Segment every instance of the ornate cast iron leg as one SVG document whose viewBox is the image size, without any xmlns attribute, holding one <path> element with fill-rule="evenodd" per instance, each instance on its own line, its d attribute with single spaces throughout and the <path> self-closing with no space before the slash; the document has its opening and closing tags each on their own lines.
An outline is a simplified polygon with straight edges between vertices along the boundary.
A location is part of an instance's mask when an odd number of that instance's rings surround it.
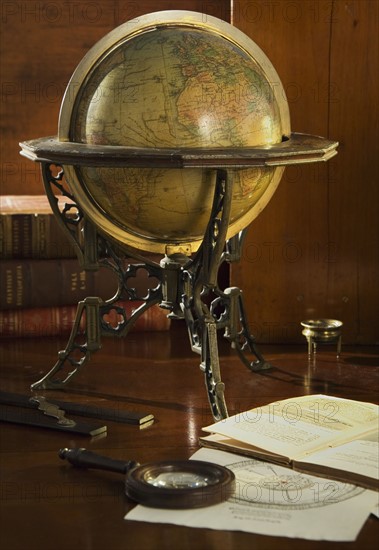
<svg viewBox="0 0 379 550">
<path fill-rule="evenodd" d="M 150 277 L 160 280 L 160 267 L 153 262 L 146 262 L 142 264 L 130 264 L 125 268 L 125 255 L 113 249 L 112 245 L 100 237 L 93 226 L 85 220 L 73 197 L 66 188 L 64 181 L 64 172 L 62 167 L 56 166 L 57 172 L 54 176 L 52 164 L 43 164 L 43 177 L 47 195 L 54 213 L 59 223 L 77 252 L 79 263 L 83 269 L 94 270 L 105 267 L 111 270 L 118 277 L 118 288 L 114 297 L 105 301 L 97 297 L 89 297 L 79 303 L 73 327 L 66 348 L 58 353 L 58 360 L 52 369 L 41 379 L 33 384 L 31 389 L 58 389 L 64 387 L 69 381 L 89 359 L 92 353 L 101 348 L 101 336 L 106 335 L 115 335 L 121 337 L 126 335 L 140 316 L 150 307 L 160 302 L 162 297 L 160 283 L 153 289 L 148 291 L 146 296 L 138 296 L 137 291 L 128 285 L 129 280 L 136 276 L 138 269 L 145 269 Z M 138 306 L 129 317 L 124 308 L 117 303 L 128 299 L 131 303 L 138 301 Z M 61 212 L 54 191 L 54 187 L 65 197 L 70 201 Z M 106 321 L 106 317 L 113 309 L 120 320 L 115 327 Z M 103 251 L 104 257 L 98 258 L 99 249 Z M 84 231 L 84 241 L 80 236 Z"/>
<path fill-rule="evenodd" d="M 88 297 L 83 301 L 79 302 L 74 325 L 66 348 L 58 353 L 58 360 L 52 369 L 41 379 L 32 385 L 31 389 L 59 389 L 64 387 L 70 380 L 84 365 L 90 358 L 91 354 L 101 348 L 101 335 L 112 334 L 123 337 L 127 334 L 137 319 L 150 307 L 160 301 L 156 298 L 152 298 L 138 307 L 128 319 L 124 309 L 113 302 L 107 303 L 96 297 Z M 122 318 L 116 327 L 110 325 L 104 318 L 113 309 Z M 83 320 L 86 325 L 83 331 Z"/>
<path fill-rule="evenodd" d="M 205 375 L 205 383 L 212 414 L 215 420 L 217 421 L 227 417 L 228 413 L 224 395 L 225 386 L 221 379 L 221 374 L 219 360 L 217 336 L 217 327 L 214 318 L 207 318 L 204 323 L 202 346 L 202 359 L 200 367 L 203 371 Z"/>
<path fill-rule="evenodd" d="M 236 287 L 231 287 L 224 290 L 220 297 L 213 302 L 211 308 L 212 312 L 216 311 L 216 307 L 220 307 L 224 308 L 224 312 L 221 316 L 219 325 L 225 327 L 224 337 L 230 342 L 233 349 L 235 349 L 240 359 L 250 370 L 255 371 L 267 370 L 271 368 L 271 364 L 266 361 L 255 345 L 255 337 L 249 332 L 243 301 L 242 291 Z M 252 353 L 257 358 L 251 362 L 246 354 L 248 352 Z M 226 320 L 223 322 L 223 316 Z"/>
<path fill-rule="evenodd" d="M 67 383 L 90 358 L 91 353 L 95 351 L 101 347 L 100 340 L 99 313 L 100 299 L 90 297 L 78 303 L 78 307 L 75 320 L 69 340 L 66 349 L 59 352 L 57 361 L 53 368 L 40 380 L 32 384 L 31 389 L 58 389 L 65 386 Z M 85 330 L 86 338 L 85 342 L 79 343 L 80 328 L 85 315 Z M 59 376 L 63 374 L 63 378 Z"/>
<path fill-rule="evenodd" d="M 272 367 L 270 363 L 266 361 L 256 346 L 254 337 L 249 330 L 243 297 L 243 292 L 236 287 L 225 289 L 224 294 L 219 290 L 220 301 L 229 313 L 226 317 L 229 321 L 225 326 L 225 338 L 229 340 L 232 346 L 237 352 L 241 360 L 250 370 L 255 371 L 266 370 Z M 224 256 L 225 261 L 231 263 L 240 261 L 241 257 L 243 242 L 247 232 L 247 227 L 244 230 L 227 241 Z M 246 355 L 246 352 L 250 352 L 255 356 L 255 360 L 250 361 Z M 218 303 L 216 299 L 214 306 Z"/>
<path fill-rule="evenodd" d="M 68 239 L 68 242 L 73 246 L 79 262 L 80 266 L 84 268 L 85 259 L 83 242 L 81 242 L 81 233 L 84 225 L 83 215 L 80 209 L 77 205 L 73 196 L 69 191 L 66 185 L 64 171 L 62 166 L 49 163 L 41 163 L 41 169 L 45 191 L 56 220 Z M 61 210 L 59 206 L 56 194 L 57 190 L 62 197 L 68 198 L 68 201 Z"/>
<path fill-rule="evenodd" d="M 219 289 L 217 282 L 217 274 L 222 261 L 232 262 L 240 259 L 243 233 L 226 242 L 225 241 L 229 220 L 232 192 L 232 182 L 228 181 L 226 172 L 219 170 L 218 172 L 212 212 L 202 245 L 193 262 L 183 266 L 181 281 L 183 291 L 181 306 L 188 330 L 192 350 L 200 354 L 202 358 L 200 368 L 204 372 L 208 398 L 214 419 L 219 420 L 228 416 L 224 395 L 224 385 L 221 379 L 217 339 L 217 330 L 224 328 L 224 336 L 237 352 L 241 360 L 250 370 L 257 371 L 272 367 L 257 350 L 254 337 L 249 332 L 243 303 L 241 290 L 236 287 L 228 288 L 223 292 Z M 245 352 L 252 352 L 256 359 L 250 362 Z M 215 295 L 209 306 L 206 302 L 211 294 Z"/>
<path fill-rule="evenodd" d="M 224 385 L 221 379 L 217 338 L 217 326 L 216 321 L 205 301 L 210 292 L 217 287 L 217 276 L 225 244 L 231 210 L 232 192 L 232 183 L 224 170 L 218 170 L 216 180 L 214 197 L 210 219 L 200 248 L 191 267 L 191 276 L 185 278 L 193 281 L 192 291 L 193 301 L 193 308 L 196 318 L 195 323 L 189 309 L 190 302 L 186 296 L 184 310 L 188 328 L 196 331 L 197 335 L 189 333 L 193 351 L 201 350 L 201 361 L 200 368 L 204 373 L 209 403 L 215 420 L 219 420 L 228 416 L 227 408 L 224 395 Z"/>
</svg>

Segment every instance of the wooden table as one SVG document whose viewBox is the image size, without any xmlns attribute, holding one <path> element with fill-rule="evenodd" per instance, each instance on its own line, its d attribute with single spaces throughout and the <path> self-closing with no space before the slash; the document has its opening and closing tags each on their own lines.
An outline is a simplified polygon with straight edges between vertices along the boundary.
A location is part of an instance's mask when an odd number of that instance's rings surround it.
<svg viewBox="0 0 379 550">
<path fill-rule="evenodd" d="M 226 531 L 219 531 L 126 521 L 123 516 L 133 505 L 124 495 L 122 478 L 116 474 L 75 469 L 57 457 L 59 448 L 81 446 L 118 459 L 132 458 L 142 463 L 160 459 L 186 459 L 197 449 L 201 427 L 212 422 L 198 357 L 190 351 L 185 330 L 179 321 L 169 333 L 131 334 L 124 340 L 106 339 L 102 348 L 73 380 L 64 392 L 42 392 L 48 397 L 155 414 L 155 423 L 144 429 L 131 425 L 108 422 L 108 436 L 95 439 L 50 430 L 5 423 L 1 423 L 1 514 L 0 545 L 6 550 L 115 549 L 251 549 L 305 550 L 310 549 L 376 549 L 379 538 L 379 520 L 370 516 L 355 543 L 323 543 Z M 308 393 L 323 393 L 366 401 L 378 401 L 378 361 L 377 348 L 343 348 L 341 358 L 337 363 L 334 347 L 321 347 L 314 362 L 308 363 L 305 340 L 303 346 L 268 346 L 260 348 L 275 367 L 264 374 L 253 374 L 246 369 L 228 348 L 221 346 L 222 378 L 226 385 L 226 398 L 230 414 L 280 399 Z M 57 352 L 66 342 L 55 339 L 1 341 L 1 382 L 3 391 L 28 393 L 31 384 L 50 368 L 55 361 Z"/>
</svg>

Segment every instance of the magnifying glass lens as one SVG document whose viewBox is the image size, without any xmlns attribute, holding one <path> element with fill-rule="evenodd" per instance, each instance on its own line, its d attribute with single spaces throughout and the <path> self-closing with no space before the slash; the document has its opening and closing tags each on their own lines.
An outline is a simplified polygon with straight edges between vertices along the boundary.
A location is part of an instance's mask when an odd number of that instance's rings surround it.
<svg viewBox="0 0 379 550">
<path fill-rule="evenodd" d="M 131 470 L 127 477 L 125 486 L 127 496 L 143 505 L 148 506 L 167 508 L 186 508 L 207 506 L 222 502 L 230 496 L 234 489 L 235 480 L 234 475 L 230 470 L 219 465 L 200 461 L 191 460 L 187 461 L 160 462 L 141 465 Z"/>
<path fill-rule="evenodd" d="M 156 487 L 161 488 L 179 489 L 205 487 L 209 485 L 209 481 L 206 477 L 193 473 L 183 472 L 177 471 L 179 472 L 160 473 L 156 476 L 149 476 L 145 478 L 146 482 Z"/>
</svg>

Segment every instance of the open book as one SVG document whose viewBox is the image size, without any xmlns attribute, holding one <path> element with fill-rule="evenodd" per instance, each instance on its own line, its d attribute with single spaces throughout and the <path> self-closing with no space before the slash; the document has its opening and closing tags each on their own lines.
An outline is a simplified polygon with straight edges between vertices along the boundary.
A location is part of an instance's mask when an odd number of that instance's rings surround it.
<svg viewBox="0 0 379 550">
<path fill-rule="evenodd" d="M 242 412 L 202 429 L 212 435 L 200 437 L 200 444 L 204 446 L 234 452 L 284 465 L 299 471 L 352 483 L 372 489 L 379 489 L 379 407 L 375 404 L 322 395 L 310 395 L 274 402 L 268 405 Z"/>
</svg>

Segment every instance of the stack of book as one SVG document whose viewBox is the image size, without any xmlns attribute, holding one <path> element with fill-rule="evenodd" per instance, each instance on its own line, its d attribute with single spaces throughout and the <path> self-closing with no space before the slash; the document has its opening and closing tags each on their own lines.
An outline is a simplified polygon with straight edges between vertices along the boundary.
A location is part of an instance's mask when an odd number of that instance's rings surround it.
<svg viewBox="0 0 379 550">
<path fill-rule="evenodd" d="M 54 216 L 46 196 L 0 196 L 0 338 L 69 335 L 74 323 L 78 302 L 89 296 L 97 296 L 105 300 L 113 297 L 117 289 L 117 277 L 111 270 L 103 267 L 97 271 L 91 272 L 81 270 L 73 247 L 69 242 Z M 168 330 L 170 323 L 166 312 L 157 306 L 152 306 L 137 321 L 132 329 L 149 331 Z M 152 282 L 148 280 L 146 270 L 140 269 L 132 285 L 138 289 L 138 295 L 145 296 Z M 118 304 L 125 308 L 127 317 L 143 302 L 129 301 Z M 113 326 L 117 324 L 118 318 L 116 311 L 112 310 L 106 320 Z"/>
</svg>

